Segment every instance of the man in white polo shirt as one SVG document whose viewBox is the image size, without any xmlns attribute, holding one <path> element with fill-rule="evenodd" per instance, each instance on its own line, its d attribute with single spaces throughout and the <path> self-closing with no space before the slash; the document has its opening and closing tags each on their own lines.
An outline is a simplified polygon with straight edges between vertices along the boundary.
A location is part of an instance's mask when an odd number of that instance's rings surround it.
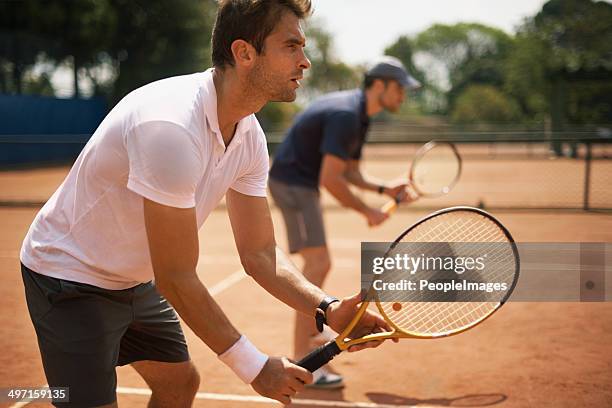
<svg viewBox="0 0 612 408">
<path fill-rule="evenodd" d="M 199 384 L 199 375 L 189 359 L 186 343 L 175 311 L 216 354 L 259 393 L 285 403 L 311 379 L 313 375 L 287 360 L 263 354 L 235 329 L 195 274 L 198 257 L 198 229 L 225 194 L 236 244 L 246 272 L 271 294 L 303 314 L 314 315 L 317 308 L 325 310 L 322 319 L 338 331 L 346 325 L 358 307 L 359 296 L 337 301 L 303 278 L 284 253 L 277 250 L 266 195 L 268 156 L 264 134 L 253 114 L 270 100 L 293 101 L 304 70 L 311 66 L 303 51 L 305 39 L 299 22 L 310 13 L 310 0 L 253 1 L 222 0 L 220 4 L 213 34 L 213 70 L 154 82 L 130 93 L 108 114 L 82 152 L 64 182 L 37 215 L 25 239 L 21 252 L 22 270 L 28 306 L 37 335 L 48 385 L 69 387 L 70 402 L 55 405 L 75 407 L 116 406 L 116 365 L 131 364 L 153 390 L 149 407 L 190 407 Z M 390 329 L 380 317 L 369 312 L 362 321 L 357 334 Z M 379 344 L 356 346 L 354 350 Z"/>
</svg>

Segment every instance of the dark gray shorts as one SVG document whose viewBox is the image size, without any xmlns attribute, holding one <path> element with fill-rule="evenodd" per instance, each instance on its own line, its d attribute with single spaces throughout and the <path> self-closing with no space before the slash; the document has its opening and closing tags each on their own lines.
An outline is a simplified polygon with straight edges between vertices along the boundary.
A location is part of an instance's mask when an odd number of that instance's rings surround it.
<svg viewBox="0 0 612 408">
<path fill-rule="evenodd" d="M 270 191 L 275 203 L 280 209 L 284 219 L 289 243 L 289 249 L 290 253 L 295 253 L 304 248 L 326 246 L 326 240 L 319 191 L 297 185 L 292 185 L 270 178 L 269 183 Z"/>
<path fill-rule="evenodd" d="M 116 376 L 115 367 L 142 360 L 169 362 L 189 361 L 187 346 L 178 318 L 173 308 L 157 291 L 153 283 L 149 282 L 124 290 L 109 290 L 85 284 L 54 278 L 39 274 L 22 265 L 22 274 L 28 308 L 37 336 L 45 373 L 50 387 L 69 387 L 69 403 L 54 403 L 59 407 L 89 407 L 113 403 L 116 399 Z"/>
</svg>

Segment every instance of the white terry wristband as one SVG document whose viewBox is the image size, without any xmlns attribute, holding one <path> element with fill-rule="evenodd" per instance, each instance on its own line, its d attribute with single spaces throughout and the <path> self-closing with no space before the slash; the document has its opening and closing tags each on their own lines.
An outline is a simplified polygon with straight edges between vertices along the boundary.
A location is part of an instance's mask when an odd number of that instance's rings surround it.
<svg viewBox="0 0 612 408">
<path fill-rule="evenodd" d="M 236 375 L 245 383 L 250 384 L 257 376 L 260 373 L 268 359 L 267 355 L 261 352 L 250 342 L 246 336 L 242 335 L 239 340 L 223 353 L 218 356 L 219 359 L 233 370 Z"/>
</svg>

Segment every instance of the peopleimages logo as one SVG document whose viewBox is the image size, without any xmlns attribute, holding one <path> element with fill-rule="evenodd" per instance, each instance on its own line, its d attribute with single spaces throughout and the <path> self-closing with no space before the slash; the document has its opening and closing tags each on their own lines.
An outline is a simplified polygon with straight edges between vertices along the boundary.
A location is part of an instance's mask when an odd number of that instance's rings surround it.
<svg viewBox="0 0 612 408">
<path fill-rule="evenodd" d="M 362 244 L 361 263 L 361 287 L 364 292 L 374 295 L 381 302 L 498 302 L 513 286 L 517 264 L 513 248 L 506 243 L 454 242 L 402 242 L 398 243 L 375 242 Z"/>
<path fill-rule="evenodd" d="M 454 272 L 457 274 L 462 274 L 467 271 L 484 271 L 486 254 L 479 257 L 426 256 L 422 254 L 419 256 L 411 256 L 407 254 L 398 254 L 394 256 L 386 257 L 382 256 L 373 258 L 372 273 L 379 275 L 387 271 L 401 271 L 408 272 L 412 275 L 420 271 Z"/>
</svg>

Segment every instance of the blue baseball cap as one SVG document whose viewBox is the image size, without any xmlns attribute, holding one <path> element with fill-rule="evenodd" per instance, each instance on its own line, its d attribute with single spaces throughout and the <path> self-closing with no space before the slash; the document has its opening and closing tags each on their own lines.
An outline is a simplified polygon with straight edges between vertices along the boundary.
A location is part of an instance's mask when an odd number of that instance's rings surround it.
<svg viewBox="0 0 612 408">
<path fill-rule="evenodd" d="M 422 87 L 421 83 L 409 74 L 400 60 L 394 57 L 388 56 L 384 56 L 377 59 L 375 63 L 366 73 L 366 77 L 396 80 L 402 86 L 409 89 L 416 89 Z"/>
</svg>

